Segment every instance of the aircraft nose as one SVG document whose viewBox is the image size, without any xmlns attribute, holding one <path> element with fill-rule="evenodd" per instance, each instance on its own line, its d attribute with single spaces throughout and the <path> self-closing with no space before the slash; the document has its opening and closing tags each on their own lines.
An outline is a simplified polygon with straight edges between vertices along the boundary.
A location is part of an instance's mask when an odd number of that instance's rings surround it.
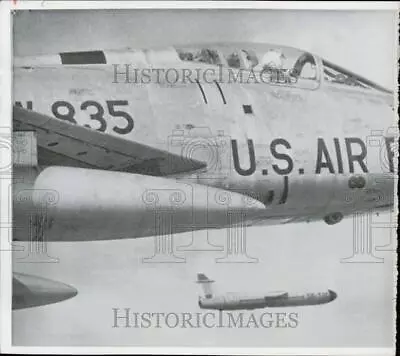
<svg viewBox="0 0 400 356">
<path fill-rule="evenodd" d="M 330 301 L 332 301 L 336 299 L 337 297 L 337 293 L 333 292 L 335 291 L 329 290 L 328 290 L 330 297 Z"/>
</svg>

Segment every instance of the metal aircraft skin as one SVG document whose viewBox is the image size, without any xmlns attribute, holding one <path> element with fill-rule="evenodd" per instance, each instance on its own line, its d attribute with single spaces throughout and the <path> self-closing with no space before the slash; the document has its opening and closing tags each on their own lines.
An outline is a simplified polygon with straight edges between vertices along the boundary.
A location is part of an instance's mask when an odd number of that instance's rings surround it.
<svg viewBox="0 0 400 356">
<path fill-rule="evenodd" d="M 330 290 L 322 292 L 301 294 L 293 295 L 283 291 L 270 292 L 259 296 L 253 295 L 244 295 L 229 293 L 215 296 L 210 285 L 216 281 L 210 279 L 204 274 L 200 272 L 197 276 L 197 283 L 201 284 L 204 293 L 204 297 L 199 297 L 198 304 L 201 309 L 230 310 L 250 310 L 263 308 L 280 307 L 305 306 L 317 305 L 329 303 L 333 301 L 337 298 L 337 294 L 334 291 Z"/>
<path fill-rule="evenodd" d="M 31 162 L 22 154 L 14 160 L 13 216 L 19 227 L 14 232 L 15 240 L 31 240 L 29 225 L 39 226 L 35 239 L 51 241 L 82 241 L 147 237 L 159 233 L 153 219 L 155 211 L 173 211 L 172 233 L 206 229 L 220 229 L 240 223 L 246 226 L 294 222 L 324 221 L 331 225 L 354 213 L 392 209 L 394 199 L 394 146 L 398 135 L 395 129 L 393 92 L 308 52 L 292 48 L 265 44 L 235 43 L 231 44 L 202 44 L 197 46 L 66 53 L 42 56 L 14 58 L 14 134 L 31 141 Z M 187 75 L 190 79 L 176 81 L 160 74 L 160 70 Z M 274 50 L 281 62 L 267 67 L 264 60 Z M 204 74 L 193 78 L 195 72 Z M 37 133 L 31 137 L 27 131 Z M 227 214 L 228 210 L 239 214 Z"/>
<path fill-rule="evenodd" d="M 393 110 L 395 97 L 391 91 L 308 52 L 288 47 L 249 43 L 203 44 L 196 46 L 65 53 L 14 58 L 14 111 L 13 115 L 14 151 L 13 217 L 14 221 L 13 239 L 23 241 L 88 241 L 152 236 L 161 233 L 153 216 L 159 212 L 173 213 L 173 223 L 166 231 L 174 233 L 204 229 L 220 229 L 238 224 L 242 226 L 323 220 L 331 226 L 352 213 L 392 209 L 394 197 L 394 144 L 397 140 Z M 49 304 L 73 297 L 77 290 L 60 283 L 14 273 L 13 309 Z M 337 294 L 329 292 L 305 296 L 290 296 L 286 293 L 251 300 L 245 308 L 272 306 L 316 304 L 332 301 Z M 200 307 L 242 308 L 242 299 L 201 298 Z M 159 72 L 179 74 L 177 83 Z"/>
<path fill-rule="evenodd" d="M 47 305 L 60 302 L 74 297 L 78 293 L 76 289 L 69 285 L 41 277 L 13 272 L 12 288 L 13 292 L 12 299 L 12 309 L 16 310 Z"/>
</svg>

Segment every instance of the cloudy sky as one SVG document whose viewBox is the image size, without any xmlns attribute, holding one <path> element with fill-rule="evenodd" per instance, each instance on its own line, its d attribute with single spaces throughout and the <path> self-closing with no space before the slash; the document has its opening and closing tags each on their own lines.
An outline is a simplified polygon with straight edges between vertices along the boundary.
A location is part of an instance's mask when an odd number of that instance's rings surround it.
<svg viewBox="0 0 400 356">
<path fill-rule="evenodd" d="M 85 243 L 58 243 L 49 245 L 49 253 L 61 261 L 56 264 L 31 264 L 15 263 L 15 270 L 43 276 L 73 285 L 80 293 L 74 298 L 60 304 L 14 312 L 13 339 L 16 345 L 99 345 L 238 346 L 277 347 L 281 346 L 326 347 L 333 346 L 383 347 L 391 345 L 392 309 L 392 280 L 393 258 L 391 252 L 378 252 L 384 263 L 362 265 L 341 263 L 341 259 L 352 254 L 352 223 L 351 219 L 330 227 L 323 223 L 249 228 L 248 233 L 248 254 L 258 258 L 258 263 L 229 265 L 214 262 L 221 252 L 185 253 L 186 263 L 167 265 L 142 263 L 142 258 L 153 255 L 153 239 Z M 396 36 L 394 12 L 230 10 L 138 10 L 134 11 L 98 11 L 32 12 L 20 13 L 14 17 L 15 55 L 30 55 L 74 50 L 107 49 L 126 47 L 145 47 L 210 41 L 240 41 L 276 43 L 306 49 L 389 87 L 393 87 L 395 62 L 393 45 Z M 222 291 L 266 292 L 272 290 L 335 290 L 340 297 L 333 303 L 323 306 L 284 311 L 299 313 L 299 326 L 294 329 L 219 330 L 211 329 L 113 329 L 112 308 L 129 308 L 138 312 L 200 312 L 197 305 L 198 287 L 194 282 L 197 273 L 202 271 L 217 281 L 215 287 Z M 389 242 L 388 230 L 375 229 L 375 243 L 383 245 Z M 223 245 L 226 232 L 222 230 L 210 232 L 209 237 L 216 245 Z M 182 233 L 175 242 L 183 246 L 191 236 Z"/>
</svg>

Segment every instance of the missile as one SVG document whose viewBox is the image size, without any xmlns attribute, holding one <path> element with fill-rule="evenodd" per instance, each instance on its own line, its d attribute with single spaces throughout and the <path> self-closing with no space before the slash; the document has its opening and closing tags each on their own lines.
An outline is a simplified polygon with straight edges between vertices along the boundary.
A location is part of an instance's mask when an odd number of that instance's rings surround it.
<svg viewBox="0 0 400 356">
<path fill-rule="evenodd" d="M 198 303 L 200 308 L 205 309 L 228 310 L 249 310 L 265 308 L 299 306 L 307 306 L 324 304 L 332 302 L 337 298 L 337 294 L 329 288 L 327 291 L 314 293 L 298 294 L 290 294 L 287 292 L 274 292 L 261 296 L 252 296 L 228 295 L 214 296 L 210 298 L 200 298 Z"/>
</svg>

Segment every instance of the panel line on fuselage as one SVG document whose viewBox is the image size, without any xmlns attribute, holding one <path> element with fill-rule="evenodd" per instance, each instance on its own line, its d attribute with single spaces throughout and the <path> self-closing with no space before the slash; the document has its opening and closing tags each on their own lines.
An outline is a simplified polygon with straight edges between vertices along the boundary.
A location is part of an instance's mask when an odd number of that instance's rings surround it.
<svg viewBox="0 0 400 356">
<path fill-rule="evenodd" d="M 203 88 L 199 81 L 197 79 L 195 80 L 202 94 L 203 99 L 206 105 L 207 104 L 208 104 L 207 98 L 206 96 Z"/>
</svg>

